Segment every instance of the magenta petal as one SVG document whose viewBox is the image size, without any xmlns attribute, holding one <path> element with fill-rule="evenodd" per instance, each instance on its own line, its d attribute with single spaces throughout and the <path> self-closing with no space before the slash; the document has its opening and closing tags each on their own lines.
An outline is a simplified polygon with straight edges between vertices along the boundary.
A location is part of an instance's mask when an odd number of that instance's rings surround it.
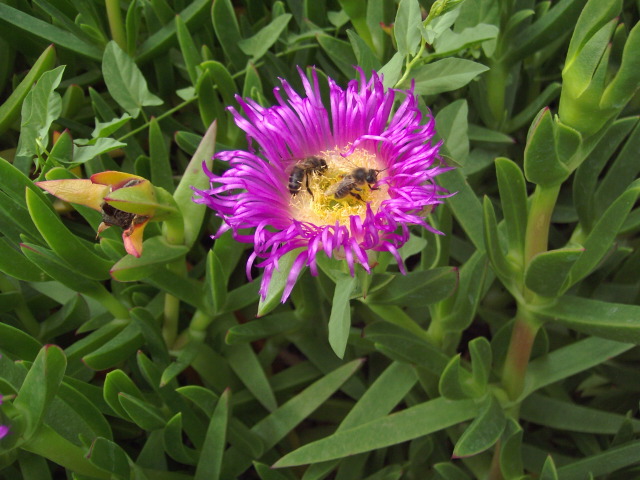
<svg viewBox="0 0 640 480">
<path fill-rule="evenodd" d="M 8 434 L 10 430 L 9 426 L 5 425 L 0 425 L 0 439 L 4 438 Z"/>
</svg>

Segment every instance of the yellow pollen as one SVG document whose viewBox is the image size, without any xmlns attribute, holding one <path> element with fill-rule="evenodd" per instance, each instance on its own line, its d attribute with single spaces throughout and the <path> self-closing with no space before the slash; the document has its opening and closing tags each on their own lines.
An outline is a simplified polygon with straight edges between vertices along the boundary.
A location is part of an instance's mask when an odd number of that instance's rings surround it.
<svg viewBox="0 0 640 480">
<path fill-rule="evenodd" d="M 349 227 L 350 217 L 356 215 L 364 220 L 366 213 L 366 206 L 369 202 L 374 213 L 378 210 L 382 201 L 388 198 L 388 186 L 383 183 L 375 184 L 373 191 L 366 182 L 359 183 L 355 181 L 351 175 L 355 169 L 360 168 L 378 170 L 377 177 L 378 182 L 388 174 L 378 161 L 376 155 L 363 150 L 357 149 L 347 157 L 341 157 L 339 149 L 322 152 L 317 156 L 326 160 L 327 169 L 321 172 L 308 174 L 308 185 L 313 195 L 307 191 L 307 178 L 303 179 L 300 190 L 296 195 L 291 197 L 290 207 L 293 218 L 299 221 L 307 222 L 317 225 L 335 225 L 337 220 L 339 224 Z M 344 198 L 336 198 L 337 191 L 342 194 Z"/>
</svg>

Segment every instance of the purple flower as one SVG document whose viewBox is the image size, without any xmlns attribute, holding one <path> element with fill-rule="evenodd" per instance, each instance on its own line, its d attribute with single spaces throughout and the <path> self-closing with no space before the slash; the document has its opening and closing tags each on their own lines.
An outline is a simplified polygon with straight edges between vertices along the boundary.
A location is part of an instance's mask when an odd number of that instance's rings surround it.
<svg viewBox="0 0 640 480">
<path fill-rule="evenodd" d="M 260 293 L 265 298 L 270 280 L 280 258 L 292 250 L 300 249 L 289 272 L 282 300 L 287 299 L 303 266 L 309 266 L 312 274 L 317 275 L 316 255 L 322 251 L 329 257 L 346 260 L 352 276 L 357 262 L 368 272 L 375 262 L 376 252 L 387 251 L 394 255 L 402 272 L 404 268 L 398 250 L 409 238 L 409 225 L 419 225 L 437 233 L 424 218 L 448 193 L 434 183 L 433 178 L 448 169 L 438 159 L 439 144 L 433 143 L 434 121 L 429 115 L 424 121 L 412 88 L 407 91 L 384 89 L 381 76 L 374 73 L 368 82 L 362 70 L 357 68 L 361 79 L 350 81 L 345 90 L 329 79 L 329 106 L 323 105 L 317 76 L 314 70 L 311 83 L 299 68 L 306 96 L 299 95 L 286 80 L 281 80 L 284 97 L 279 87 L 273 90 L 278 105 L 267 108 L 250 99 L 237 98 L 245 116 L 230 106 L 237 125 L 246 132 L 250 151 L 235 150 L 218 153 L 215 158 L 229 163 L 230 167 L 221 177 L 207 170 L 211 186 L 210 190 L 197 190 L 196 202 L 207 204 L 225 221 L 216 235 L 232 228 L 236 240 L 254 244 L 254 251 L 247 263 L 247 274 L 257 258 L 264 272 Z M 398 92 L 405 96 L 394 110 L 394 100 Z"/>
</svg>

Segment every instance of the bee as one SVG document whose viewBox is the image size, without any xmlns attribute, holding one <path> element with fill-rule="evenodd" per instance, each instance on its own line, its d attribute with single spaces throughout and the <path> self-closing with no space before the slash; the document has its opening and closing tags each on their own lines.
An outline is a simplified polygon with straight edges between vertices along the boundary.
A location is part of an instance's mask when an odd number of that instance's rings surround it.
<svg viewBox="0 0 640 480">
<path fill-rule="evenodd" d="M 363 202 L 364 200 L 359 193 L 363 190 L 361 187 L 367 184 L 371 190 L 379 190 L 375 185 L 378 174 L 383 170 L 367 169 L 363 167 L 357 167 L 348 174 L 343 176 L 341 181 L 332 185 L 331 187 L 324 192 L 327 196 L 332 195 L 337 199 L 345 198 L 348 194 Z"/>
<path fill-rule="evenodd" d="M 322 174 L 326 171 L 328 167 L 325 159 L 318 157 L 312 156 L 301 161 L 294 166 L 289 177 L 288 188 L 291 195 L 294 196 L 300 192 L 304 180 L 306 189 L 313 199 L 313 193 L 309 186 L 309 175 L 314 174 Z"/>
</svg>

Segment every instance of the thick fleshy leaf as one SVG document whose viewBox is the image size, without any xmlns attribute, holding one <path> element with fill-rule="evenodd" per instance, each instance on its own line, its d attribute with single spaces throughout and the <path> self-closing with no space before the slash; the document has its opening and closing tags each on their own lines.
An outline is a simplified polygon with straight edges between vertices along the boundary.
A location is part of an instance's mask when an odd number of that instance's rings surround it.
<svg viewBox="0 0 640 480">
<path fill-rule="evenodd" d="M 140 45 L 136 59 L 141 64 L 155 58 L 164 53 L 175 44 L 176 30 L 175 20 L 169 16 L 168 21 L 150 36 Z M 208 0 L 196 0 L 185 5 L 187 5 L 179 14 L 181 18 L 187 27 L 198 21 L 203 21 L 211 7 L 211 2 Z"/>
<path fill-rule="evenodd" d="M 30 190 L 26 190 L 26 199 L 28 208 L 35 225 L 49 245 L 58 255 L 72 266 L 77 265 L 82 266 L 77 270 L 81 274 L 96 280 L 105 280 L 112 265 L 110 261 L 99 256 L 68 229 L 60 219 L 42 199 Z"/>
<path fill-rule="evenodd" d="M 36 357 L 42 345 L 32 337 L 20 329 L 14 327 L 5 323 L 0 323 L 0 349 L 4 350 L 4 351 L 16 356 L 18 358 L 33 361 Z"/>
<path fill-rule="evenodd" d="M 400 305 L 423 306 L 438 302 L 450 296 L 456 290 L 458 279 L 458 270 L 453 267 L 439 267 L 432 270 L 411 272 L 406 275 L 398 275 L 383 289 L 373 293 L 366 298 L 366 303 L 384 305 Z"/>
<path fill-rule="evenodd" d="M 388 416 L 373 420 L 363 425 L 344 430 L 301 447 L 286 455 L 275 463 L 273 467 L 288 467 L 331 460 L 397 444 L 450 427 L 474 417 L 479 408 L 473 400 L 452 401 L 439 398 L 406 409 Z"/>
<path fill-rule="evenodd" d="M 171 193 L 174 191 L 173 174 L 170 161 L 169 148 L 163 134 L 157 119 L 152 118 L 149 125 L 149 154 L 152 163 L 151 168 L 151 181 L 154 186 L 163 188 Z"/>
<path fill-rule="evenodd" d="M 242 381 L 247 388 L 255 397 L 268 411 L 272 412 L 276 410 L 278 405 L 270 383 L 256 355 L 248 344 L 228 346 L 225 356 L 228 360 L 230 367 Z"/>
<path fill-rule="evenodd" d="M 539 50 L 541 45 L 548 45 L 558 38 L 569 33 L 566 25 L 575 25 L 577 19 L 584 5 L 584 0 L 563 0 L 554 4 L 549 11 L 537 18 L 535 22 L 517 29 L 511 45 L 506 54 L 506 63 L 513 63 L 522 59 L 530 55 Z"/>
<path fill-rule="evenodd" d="M 540 475 L 540 480 L 559 480 L 556 467 L 552 456 L 550 454 L 546 460 Z"/>
<path fill-rule="evenodd" d="M 122 305 L 113 299 L 110 294 L 102 284 L 96 281 L 80 275 L 76 271 L 71 269 L 69 265 L 48 249 L 31 244 L 21 244 L 22 251 L 26 257 L 48 275 L 73 290 L 87 295 L 100 301 L 104 301 L 104 303 L 117 318 L 127 318 L 128 314 Z"/>
<path fill-rule="evenodd" d="M 446 305 L 442 307 L 447 314 L 441 319 L 443 326 L 446 330 L 457 331 L 461 331 L 469 326 L 473 320 L 476 311 L 481 301 L 485 282 L 488 276 L 489 268 L 487 259 L 485 254 L 477 251 L 464 264 L 459 271 L 460 280 L 458 288 L 454 296 L 446 300 Z"/>
<path fill-rule="evenodd" d="M 286 313 L 277 313 L 239 325 L 230 328 L 225 338 L 226 343 L 231 345 L 242 343 L 249 343 L 258 340 L 301 328 L 304 323 L 296 316 L 294 312 L 288 312 Z"/>
<path fill-rule="evenodd" d="M 43 52 L 33 65 L 28 73 L 22 80 L 0 107 L 0 134 L 7 130 L 18 118 L 20 114 L 22 103 L 34 84 L 41 77 L 43 73 L 51 69 L 55 65 L 56 54 L 54 45 L 49 45 Z M 6 8 L 3 4 L 1 8 Z"/>
<path fill-rule="evenodd" d="M 25 429 L 22 434 L 27 440 L 37 430 L 45 413 L 56 393 L 62 381 L 67 365 L 67 360 L 62 350 L 58 346 L 48 345 L 40 350 L 23 383 L 14 402 L 14 406 L 25 415 L 26 421 Z"/>
<path fill-rule="evenodd" d="M 366 328 L 365 333 L 365 338 L 375 343 L 376 348 L 392 359 L 418 365 L 438 375 L 440 375 L 449 362 L 449 357 L 440 350 L 424 339 L 408 331 L 391 324 L 383 322 L 376 322 Z"/>
<path fill-rule="evenodd" d="M 476 194 L 470 186 L 460 169 L 454 169 L 444 173 L 438 177 L 441 185 L 451 191 L 458 192 L 454 196 L 448 199 L 448 204 L 457 220 L 476 248 L 481 251 L 485 251 L 483 231 L 483 219 L 482 206 Z"/>
<path fill-rule="evenodd" d="M 471 375 L 469 371 L 462 367 L 461 362 L 460 355 L 455 355 L 449 362 L 442 372 L 440 377 L 438 386 L 440 394 L 445 398 L 452 400 L 462 400 L 476 397 L 478 392 L 474 391 Z"/>
<path fill-rule="evenodd" d="M 367 75 L 372 71 L 379 71 L 382 65 L 371 48 L 361 37 L 357 35 L 351 30 L 346 30 L 353 50 L 356 56 L 357 63 Z M 352 2 L 355 3 L 362 3 L 360 2 Z"/>
<path fill-rule="evenodd" d="M 237 19 L 230 0 L 215 1 L 211 10 L 214 30 L 226 55 L 231 61 L 237 70 L 244 68 L 248 59 L 239 46 L 242 39 Z"/>
<path fill-rule="evenodd" d="M 143 250 L 144 254 L 138 257 L 132 256 L 125 256 L 110 268 L 111 276 L 116 280 L 124 282 L 141 280 L 149 277 L 158 266 L 163 266 L 170 262 L 183 257 L 188 251 L 187 247 L 180 245 L 169 245 L 161 235 L 147 239 L 143 244 Z"/>
<path fill-rule="evenodd" d="M 34 282 L 39 282 L 47 280 L 47 275 L 26 258 L 8 241 L 6 237 L 0 237 L 0 271 L 14 278 L 25 281 Z"/>
<path fill-rule="evenodd" d="M 112 473 L 118 478 L 130 478 L 130 473 L 129 458 L 122 448 L 115 443 L 105 438 L 98 438 L 93 443 L 87 457 L 91 463 L 97 467 Z"/>
<path fill-rule="evenodd" d="M 192 84 L 195 84 L 197 80 L 197 66 L 201 63 L 202 59 L 198 51 L 188 28 L 182 19 L 180 15 L 176 15 L 175 19 L 177 36 L 180 47 L 188 74 Z"/>
<path fill-rule="evenodd" d="M 6 4 L 0 4 L 0 17 L 4 21 L 13 25 L 19 29 L 24 31 L 41 39 L 50 44 L 54 44 L 92 60 L 99 60 L 101 56 L 101 51 L 96 45 L 90 44 L 67 31 L 53 24 L 43 21 L 36 17 L 23 12 Z M 31 85 L 32 79 L 28 85 Z"/>
<path fill-rule="evenodd" d="M 509 418 L 506 423 L 506 427 L 503 432 L 499 457 L 500 469 L 504 478 L 519 478 L 523 475 L 522 444 L 523 430 L 517 422 L 513 419 Z"/>
<path fill-rule="evenodd" d="M 527 195 L 524 174 L 518 165 L 514 162 L 504 157 L 500 157 L 495 160 L 497 177 L 500 194 L 501 203 L 507 230 L 507 236 L 509 247 L 509 251 L 515 254 L 521 254 L 524 247 L 528 207 L 527 206 Z"/>
<path fill-rule="evenodd" d="M 230 400 L 230 390 L 225 390 L 219 399 L 211 418 L 196 470 L 194 480 L 218 480 L 220 476 L 229 418 Z"/>
<path fill-rule="evenodd" d="M 585 249 L 581 247 L 572 247 L 558 250 L 554 250 L 541 253 L 532 258 L 525 273 L 525 283 L 528 288 L 540 295 L 547 297 L 555 297 L 564 294 L 564 286 L 570 271 Z"/>
<path fill-rule="evenodd" d="M 270 449 L 276 444 L 292 429 L 314 411 L 346 381 L 350 378 L 361 365 L 361 360 L 354 360 L 340 367 L 312 384 L 255 425 L 251 430 L 263 439 L 266 448 Z M 242 471 L 251 463 L 251 459 L 236 449 L 233 448 L 226 452 L 226 460 L 230 466 L 223 468 L 222 477 L 224 478 L 237 476 Z"/>
<path fill-rule="evenodd" d="M 535 392 L 523 402 L 521 410 L 521 417 L 526 420 L 537 424 L 559 430 L 588 433 L 614 435 L 626 421 L 631 421 L 634 431 L 640 431 L 640 421 L 635 419 L 629 419 L 623 415 L 604 411 L 594 408 L 587 407 L 567 401 L 552 398 Z"/>
<path fill-rule="evenodd" d="M 142 429 L 148 431 L 158 430 L 164 427 L 166 423 L 165 416 L 161 410 L 145 401 L 133 396 L 128 395 L 125 393 L 119 393 L 118 400 L 122 407 L 127 413 L 129 418 Z"/>
<path fill-rule="evenodd" d="M 583 479 L 590 475 L 604 476 L 629 466 L 636 465 L 640 460 L 640 441 L 637 440 L 632 443 L 609 449 L 557 469 L 558 477 L 563 480 L 578 480 Z"/>
<path fill-rule="evenodd" d="M 119 368 L 108 373 L 105 378 L 103 389 L 104 400 L 115 412 L 123 418 L 129 420 L 130 418 L 126 411 L 122 406 L 118 398 L 121 393 L 125 393 L 131 397 L 143 398 L 142 393 L 134 382 Z"/>
<path fill-rule="evenodd" d="M 610 248 L 629 213 L 635 204 L 640 194 L 640 180 L 636 180 L 612 203 L 596 222 L 584 243 L 584 251 L 572 266 L 569 275 L 567 288 L 588 275 L 599 263 Z"/>
<path fill-rule="evenodd" d="M 167 455 L 176 461 L 188 465 L 197 465 L 197 454 L 196 450 L 185 446 L 182 439 L 183 434 L 182 417 L 182 413 L 178 412 L 167 423 L 163 432 L 163 441 L 164 449 Z"/>
<path fill-rule="evenodd" d="M 260 300 L 258 308 L 257 316 L 261 317 L 270 312 L 279 305 L 283 293 L 287 284 L 287 279 L 291 268 L 296 257 L 300 253 L 300 249 L 296 249 L 284 255 L 278 262 L 279 267 L 274 271 L 268 287 L 267 293 L 265 298 Z"/>
<path fill-rule="evenodd" d="M 343 74 L 348 78 L 354 77 L 355 72 L 353 66 L 357 64 L 357 60 L 353 51 L 349 43 L 339 39 L 325 35 L 318 36 L 318 42 L 325 52 L 331 59 Z"/>
<path fill-rule="evenodd" d="M 619 304 L 566 295 L 535 310 L 539 313 L 555 320 L 568 327 L 584 333 L 622 342 L 640 344 L 640 323 L 638 319 L 640 315 L 640 306 Z"/>
<path fill-rule="evenodd" d="M 479 414 L 467 428 L 456 444 L 453 453 L 453 457 L 463 458 L 477 454 L 488 449 L 496 443 L 500 437 L 506 424 L 506 417 L 500 404 L 491 394 Z"/>
<path fill-rule="evenodd" d="M 566 165 L 560 159 L 557 151 L 556 138 L 556 127 L 549 108 L 545 108 L 538 115 L 531 125 L 528 135 L 524 159 L 524 169 L 527 180 L 533 183 L 546 186 L 556 185 L 562 182 L 569 175 L 570 171 Z"/>
<path fill-rule="evenodd" d="M 506 254 L 503 250 L 498 228 L 497 221 L 494 209 L 490 199 L 485 196 L 483 203 L 484 237 L 484 241 L 487 253 L 494 271 L 504 284 L 507 286 L 512 283 L 512 278 L 515 273 L 506 258 Z"/>
<path fill-rule="evenodd" d="M 203 166 L 212 170 L 213 157 L 217 132 L 217 122 L 210 125 L 202 138 L 185 171 L 175 191 L 174 196 L 175 201 L 181 211 L 184 221 L 184 243 L 187 247 L 191 247 L 195 242 L 200 231 L 206 210 L 206 206 L 192 201 L 193 192 L 192 188 L 203 189 L 208 186 L 209 181 L 203 170 Z"/>
<path fill-rule="evenodd" d="M 329 332 L 329 342 L 334 352 L 339 358 L 343 358 L 347 344 L 351 323 L 351 311 L 350 300 L 351 294 L 356 285 L 356 278 L 350 276 L 343 273 L 338 279 L 335 288 L 332 304 L 331 313 L 328 326 Z"/>
<path fill-rule="evenodd" d="M 546 386 L 587 370 L 595 366 L 627 351 L 635 346 L 631 343 L 625 343 L 594 337 L 590 337 L 553 351 L 548 354 L 534 360 L 530 363 L 527 371 L 524 391 L 520 398 L 525 398 L 529 394 Z"/>
<path fill-rule="evenodd" d="M 98 370 L 102 370 L 113 367 L 126 359 L 136 351 L 142 345 L 143 337 L 139 327 L 136 323 L 131 323 L 115 336 L 100 347 L 82 358 L 83 362 L 91 368 Z"/>
</svg>

